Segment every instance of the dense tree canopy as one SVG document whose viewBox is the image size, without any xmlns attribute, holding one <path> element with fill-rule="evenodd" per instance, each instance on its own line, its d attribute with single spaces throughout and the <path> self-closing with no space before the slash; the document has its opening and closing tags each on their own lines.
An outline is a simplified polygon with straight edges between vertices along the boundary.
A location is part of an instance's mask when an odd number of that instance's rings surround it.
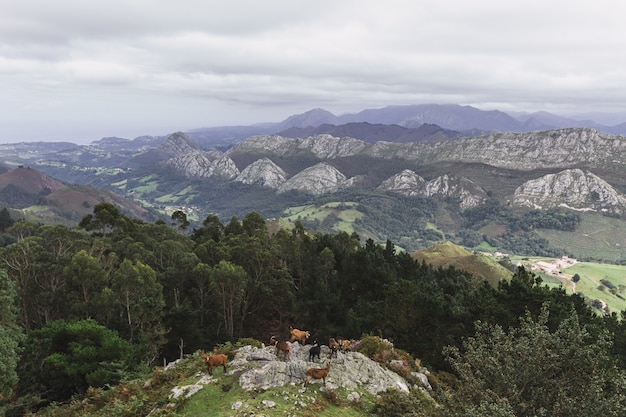
<svg viewBox="0 0 626 417">
<path fill-rule="evenodd" d="M 124 356 L 132 368 L 174 359 L 183 354 L 246 337 L 267 341 L 273 334 L 287 339 L 289 326 L 307 329 L 318 341 L 333 337 L 358 338 L 365 334 L 377 334 L 393 340 L 396 346 L 419 358 L 433 370 L 461 373 L 456 364 L 473 359 L 463 356 L 473 345 L 463 345 L 464 340 L 479 340 L 487 346 L 483 326 L 475 337 L 476 321 L 496 328 L 503 339 L 517 334 L 521 317 L 539 317 L 544 307 L 550 312 L 540 324 L 558 339 L 567 336 L 560 327 L 564 323 L 571 327 L 573 313 L 579 326 L 591 336 L 574 340 L 582 352 L 591 353 L 601 340 L 614 339 L 613 347 L 602 344 L 602 353 L 614 358 L 621 368 L 626 362 L 626 327 L 616 315 L 604 318 L 596 316 L 581 297 L 544 286 L 538 277 L 521 268 L 496 288 L 457 268 L 437 268 L 416 261 L 408 254 L 398 250 L 390 240 L 384 246 L 345 232 L 330 234 L 309 231 L 299 220 L 293 228 L 270 233 L 264 219 L 255 211 L 240 219 L 233 217 L 224 225 L 215 214 L 207 217 L 199 228 L 188 232 L 180 227 L 183 216 L 177 215 L 175 224 L 142 222 L 126 218 L 111 203 L 101 203 L 80 224 L 80 228 L 42 226 L 19 221 L 7 230 L 12 236 L 0 250 L 0 260 L 6 273 L 0 296 L 13 299 L 15 308 L 0 311 L 9 329 L 27 334 L 26 351 L 21 357 L 23 383 L 37 376 L 33 369 L 43 360 L 49 365 L 47 382 L 61 385 L 76 374 L 82 377 L 68 390 L 42 385 L 46 380 L 28 385 L 31 396 L 58 389 L 49 399 L 84 390 L 87 385 L 112 378 L 122 367 L 114 364 L 122 357 L 99 358 L 99 347 L 110 341 L 129 346 Z M 38 342 L 53 340 L 59 334 L 66 334 L 78 343 L 93 343 L 85 357 L 108 364 L 104 370 L 88 368 L 70 369 L 68 359 L 78 354 L 74 347 L 56 344 L 53 351 L 43 351 Z M 11 386 L 16 382 L 11 370 L 19 349 L 7 345 L 8 373 L 0 375 Z M 554 212 L 544 221 L 567 225 L 576 220 Z M 448 361 L 442 352 L 448 346 L 457 347 L 456 361 Z M 502 207 L 494 207 L 488 216 L 503 216 Z M 537 345 L 547 349 L 559 346 L 556 340 L 554 345 Z M 474 224 L 482 221 L 478 212 Z"/>
</svg>

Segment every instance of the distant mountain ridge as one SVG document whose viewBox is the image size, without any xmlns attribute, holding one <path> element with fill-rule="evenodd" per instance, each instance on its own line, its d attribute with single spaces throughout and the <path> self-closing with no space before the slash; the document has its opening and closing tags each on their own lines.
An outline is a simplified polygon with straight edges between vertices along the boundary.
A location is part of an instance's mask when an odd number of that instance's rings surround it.
<svg viewBox="0 0 626 417">
<path fill-rule="evenodd" d="M 461 137 L 463 136 L 460 132 L 444 129 L 434 124 L 424 124 L 415 128 L 408 128 L 397 125 L 373 124 L 366 122 L 355 122 L 340 125 L 324 124 L 316 126 L 300 127 L 292 127 L 277 133 L 276 135 L 293 138 L 304 138 L 323 134 L 327 134 L 336 137 L 349 137 L 362 140 L 368 143 L 375 143 L 379 141 L 385 141 L 401 143 L 414 142 L 433 142 Z"/>
<path fill-rule="evenodd" d="M 285 126 L 338 120 L 332 114 L 320 109 L 292 118 L 268 131 L 284 128 L 280 133 L 256 134 L 231 143 L 214 146 L 200 142 L 186 132 L 176 132 L 164 137 L 143 137 L 132 140 L 105 138 L 86 146 L 70 144 L 0 144 L 0 156 L 7 166 L 29 165 L 67 184 L 79 184 L 118 193 L 166 216 L 180 209 L 194 222 L 201 222 L 209 213 L 225 218 L 244 215 L 253 209 L 267 218 L 301 219 L 306 227 L 325 231 L 340 230 L 354 231 L 364 238 L 397 240 L 402 247 L 413 250 L 448 236 L 457 243 L 465 239 L 475 245 L 485 237 L 492 239 L 506 233 L 506 217 L 498 224 L 487 224 L 485 230 L 466 230 L 481 223 L 467 223 L 465 216 L 477 217 L 481 210 L 512 211 L 511 217 L 535 209 L 551 213 L 551 208 L 563 208 L 588 217 L 593 212 L 626 224 L 626 137 L 591 128 L 573 127 L 525 132 L 493 131 L 477 136 L 471 136 L 432 124 L 407 127 L 422 122 L 412 106 L 386 108 L 377 115 L 378 120 L 401 120 L 406 126 L 358 121 L 306 127 Z M 514 118 L 517 128 L 534 123 L 554 123 L 559 122 L 544 112 L 531 121 L 529 115 L 506 116 L 501 112 L 485 112 L 460 106 L 425 106 L 439 121 L 462 122 L 462 114 L 476 114 L 473 134 L 491 122 L 491 128 Z M 626 245 L 613 248 L 612 256 L 626 256 Z M 367 117 L 379 111 L 371 109 L 358 117 Z M 6 195 L 15 195 L 9 188 Z"/>
<path fill-rule="evenodd" d="M 471 106 L 430 104 L 397 105 L 374 109 L 366 109 L 356 113 L 337 115 L 320 108 L 313 109 L 303 113 L 293 115 L 278 123 L 266 123 L 248 126 L 226 126 L 210 128 L 199 128 L 186 132 L 191 139 L 203 146 L 227 146 L 251 136 L 276 134 L 289 136 L 302 137 L 308 133 L 315 134 L 325 133 L 334 134 L 343 131 L 339 136 L 353 137 L 369 142 L 376 140 L 356 133 L 363 126 L 357 128 L 358 124 L 366 123 L 372 125 L 395 125 L 408 129 L 418 129 L 425 125 L 437 125 L 445 135 L 454 135 L 457 131 L 463 136 L 477 136 L 489 133 L 506 132 L 525 132 L 566 128 L 591 128 L 608 133 L 626 135 L 626 114 L 623 122 L 615 125 L 605 125 L 589 119 L 581 121 L 571 117 L 560 116 L 543 111 L 532 113 L 508 113 L 498 110 L 481 110 Z M 390 141 L 406 142 L 410 140 L 398 139 Z"/>
</svg>

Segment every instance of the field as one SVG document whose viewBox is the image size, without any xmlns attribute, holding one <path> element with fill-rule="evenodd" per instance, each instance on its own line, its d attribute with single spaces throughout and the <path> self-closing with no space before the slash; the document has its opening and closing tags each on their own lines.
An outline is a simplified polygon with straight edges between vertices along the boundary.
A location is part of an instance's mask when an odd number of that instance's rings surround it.
<svg viewBox="0 0 626 417">
<path fill-rule="evenodd" d="M 564 249 L 564 253 L 571 253 L 574 257 L 598 260 L 609 262 L 621 261 L 626 259 L 626 221 L 595 214 L 581 214 L 581 222 L 574 233 L 554 230 L 536 230 L 537 234 L 547 239 L 552 247 Z"/>
<path fill-rule="evenodd" d="M 358 219 L 363 217 L 364 214 L 354 208 L 358 204 L 353 202 L 331 202 L 321 206 L 309 205 L 305 206 L 291 207 L 283 213 L 283 216 L 292 223 L 299 219 L 310 221 L 316 221 L 321 223 L 332 217 L 333 227 L 337 232 L 345 231 L 343 232 L 351 233 L 355 231 L 354 226 L 354 222 Z"/>
<path fill-rule="evenodd" d="M 606 304 L 609 312 L 618 312 L 626 310 L 626 266 L 589 262 L 578 262 L 562 271 L 565 275 L 572 276 L 578 273 L 580 280 L 575 284 L 569 279 L 558 278 L 550 275 L 534 271 L 537 275 L 541 276 L 547 286 L 563 286 L 569 294 L 575 292 L 582 295 L 590 302 L 596 301 L 594 304 Z M 541 261 L 548 262 L 552 260 L 548 258 L 530 257 L 523 263 L 535 263 Z M 521 256 L 515 256 L 510 259 L 514 263 L 522 261 Z"/>
</svg>

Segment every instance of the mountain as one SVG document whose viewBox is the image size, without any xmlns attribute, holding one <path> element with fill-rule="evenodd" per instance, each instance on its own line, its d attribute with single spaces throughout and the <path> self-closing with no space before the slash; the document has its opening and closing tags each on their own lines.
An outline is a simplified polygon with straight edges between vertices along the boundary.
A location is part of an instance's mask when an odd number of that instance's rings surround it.
<svg viewBox="0 0 626 417">
<path fill-rule="evenodd" d="M 430 181 L 426 181 L 414 172 L 410 170 L 406 169 L 382 182 L 377 189 L 383 191 L 387 191 L 399 193 L 408 196 L 418 196 L 448 198 L 457 199 L 459 202 L 459 207 L 464 210 L 478 206 L 484 203 L 488 198 L 486 193 L 482 188 L 475 185 L 471 180 L 464 178 L 458 178 L 451 176 L 445 175 L 437 177 Z"/>
<path fill-rule="evenodd" d="M 262 158 L 249 165 L 237 176 L 236 180 L 245 184 L 257 184 L 263 186 L 277 189 L 286 181 L 287 175 L 282 169 L 268 158 Z"/>
<path fill-rule="evenodd" d="M 534 180 L 527 181 L 515 190 L 513 201 L 517 205 L 543 209 L 554 207 L 566 207 L 574 210 L 602 212 L 620 216 L 626 214 L 626 197 L 595 174 L 579 169 L 569 169 L 553 174 L 549 174 Z"/>
<path fill-rule="evenodd" d="M 251 136 L 262 135 L 277 135 L 289 137 L 305 137 L 324 133 L 339 137 L 353 137 L 370 143 L 382 140 L 397 142 L 441 140 L 459 135 L 470 137 L 499 132 L 525 132 L 566 128 L 591 128 L 608 133 L 626 135 L 626 114 L 608 115 L 596 113 L 580 118 L 561 116 L 542 111 L 533 113 L 509 113 L 497 110 L 481 110 L 471 106 L 430 104 L 398 105 L 372 109 L 366 109 L 359 112 L 336 115 L 326 110 L 318 108 L 290 116 L 281 122 L 267 123 L 245 126 L 232 126 L 194 129 L 186 132 L 189 137 L 202 146 L 210 146 L 219 147 L 223 150 L 235 143 Z M 398 127 L 408 129 L 409 132 L 396 132 Z M 596 122 L 593 118 L 600 119 L 606 123 Z M 622 122 L 606 124 L 618 120 Z M 375 130 L 379 130 L 377 139 Z"/>
<path fill-rule="evenodd" d="M 317 109 L 300 118 L 288 119 L 290 124 L 333 122 L 319 126 L 284 130 L 292 137 L 275 134 L 256 134 L 226 146 L 207 147 L 183 132 L 176 132 L 163 138 L 145 137 L 134 139 L 104 138 L 87 146 L 65 144 L 0 144 L 0 157 L 7 166 L 28 165 L 66 184 L 79 184 L 118 193 L 166 216 L 181 209 L 195 226 L 211 213 L 223 218 L 240 217 L 253 210 L 268 218 L 284 218 L 292 222 L 300 219 L 308 227 L 328 232 L 343 230 L 382 242 L 389 238 L 408 251 L 429 246 L 445 238 L 473 247 L 484 241 L 492 245 L 504 245 L 531 239 L 538 254 L 561 250 L 535 238 L 506 232 L 508 223 L 530 224 L 527 220 L 517 222 L 516 218 L 531 210 L 557 208 L 580 214 L 583 223 L 593 214 L 610 216 L 626 229 L 622 204 L 626 188 L 626 143 L 623 136 L 589 128 L 566 128 L 525 132 L 499 132 L 492 129 L 514 120 L 513 127 L 520 128 L 531 123 L 555 123 L 560 121 L 545 113 L 512 117 L 500 112 L 483 112 L 466 106 L 392 106 L 334 118 L 328 112 Z M 416 128 L 350 120 L 358 117 L 409 124 L 424 119 L 425 115 L 461 125 L 474 118 L 474 129 L 490 128 L 490 133 L 477 136 L 451 137 L 456 133 L 429 123 Z M 418 132 L 429 132 L 444 135 L 438 141 L 432 137 L 402 142 Z M 615 259 L 626 254 L 623 244 L 610 252 Z M 532 227 L 524 233 L 539 233 Z"/>
<path fill-rule="evenodd" d="M 487 281 L 496 288 L 500 280 L 509 280 L 513 273 L 508 269 L 499 264 L 493 257 L 486 256 L 482 254 L 473 253 L 461 247 L 450 242 L 440 244 L 411 253 L 411 257 L 421 262 L 425 262 L 436 267 L 448 267 L 450 266 L 470 272 L 475 276 Z"/>
<path fill-rule="evenodd" d="M 349 179 L 336 168 L 326 162 L 322 162 L 310 167 L 306 168 L 286 181 L 278 187 L 278 192 L 285 192 L 291 190 L 296 190 L 304 193 L 308 193 L 318 195 L 335 192 L 350 186 L 354 183 L 355 179 Z"/>
<path fill-rule="evenodd" d="M 103 201 L 110 202 L 119 207 L 121 212 L 129 217 L 149 221 L 157 220 L 157 213 L 143 207 L 131 200 L 109 190 L 100 190 L 84 185 L 68 185 L 37 170 L 29 167 L 19 167 L 0 175 L 0 204 L 6 207 L 17 210 L 30 221 L 36 221 L 44 223 L 76 223 L 86 215 L 92 213 L 95 205 Z"/>
<path fill-rule="evenodd" d="M 218 151 L 204 151 L 185 134 L 181 132 L 177 132 L 168 136 L 164 143 L 159 148 L 160 152 L 170 157 L 163 164 L 173 167 L 177 171 L 182 172 L 187 178 L 205 178 L 216 176 L 231 179 L 239 175 L 239 171 L 232 160 Z"/>
<path fill-rule="evenodd" d="M 280 136 L 294 138 L 304 138 L 324 134 L 342 138 L 347 137 L 358 139 L 370 143 L 381 141 L 404 143 L 411 142 L 432 142 L 461 137 L 461 133 L 442 128 L 433 124 L 423 124 L 416 128 L 408 128 L 396 125 L 373 124 L 365 122 L 341 124 L 340 125 L 322 124 L 317 126 L 313 125 L 301 128 L 293 127 L 277 133 Z"/>
</svg>

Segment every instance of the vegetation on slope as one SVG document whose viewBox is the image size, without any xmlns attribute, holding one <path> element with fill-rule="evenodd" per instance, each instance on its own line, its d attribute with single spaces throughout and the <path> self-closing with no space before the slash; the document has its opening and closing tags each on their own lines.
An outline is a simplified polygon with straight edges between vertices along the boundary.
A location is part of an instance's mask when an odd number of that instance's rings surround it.
<svg viewBox="0 0 626 417">
<path fill-rule="evenodd" d="M 588 332 L 584 347 L 602 343 L 602 366 L 608 371 L 599 375 L 596 383 L 604 387 L 604 377 L 623 371 L 626 361 L 626 324 L 619 315 L 597 316 L 584 297 L 544 285 L 540 278 L 522 268 L 494 286 L 457 267 L 440 267 L 417 261 L 389 241 L 380 246 L 371 239 L 362 242 L 357 234 L 310 232 L 297 220 L 294 228 L 269 232 L 267 221 L 255 211 L 223 223 L 216 215 L 208 215 L 199 227 L 187 232 L 180 217 L 149 223 L 127 218 L 111 203 L 100 203 L 80 223 L 80 228 L 31 224 L 20 220 L 7 229 L 0 257 L 7 270 L 0 278 L 16 291 L 5 293 L 15 300 L 15 316 L 8 314 L 1 324 L 20 329 L 25 335 L 23 350 L 12 349 L 20 359 L 15 371 L 19 379 L 10 402 L 24 410 L 44 410 L 53 401 L 67 401 L 89 392 L 92 384 L 97 388 L 128 380 L 162 362 L 243 338 L 268 340 L 270 335 L 287 339 L 289 326 L 307 329 L 317 341 L 335 337 L 358 338 L 367 333 L 386 338 L 442 376 L 451 371 L 460 384 L 469 383 L 443 349 L 449 346 L 460 349 L 459 360 L 465 361 L 466 342 L 476 335 L 476 322 L 498 326 L 517 340 L 521 317 L 548 317 L 537 325 L 553 333 L 574 315 L 581 328 Z M 91 344 L 59 343 L 52 351 L 42 335 L 65 334 L 61 341 L 94 331 Z M 116 349 L 123 357 L 100 356 L 115 333 L 128 348 Z M 101 365 L 96 369 L 75 366 L 79 357 Z M 69 385 L 65 381 L 77 372 L 84 376 L 85 383 Z M 144 397 L 130 396 L 127 401 L 142 403 Z M 46 384 L 57 384 L 65 389 L 52 391 Z M 599 401 L 612 400 L 610 389 Z M 605 333 L 614 345 L 603 344 Z M 513 373 L 524 372 L 512 363 Z M 94 327 L 83 320 L 93 320 Z"/>
</svg>

